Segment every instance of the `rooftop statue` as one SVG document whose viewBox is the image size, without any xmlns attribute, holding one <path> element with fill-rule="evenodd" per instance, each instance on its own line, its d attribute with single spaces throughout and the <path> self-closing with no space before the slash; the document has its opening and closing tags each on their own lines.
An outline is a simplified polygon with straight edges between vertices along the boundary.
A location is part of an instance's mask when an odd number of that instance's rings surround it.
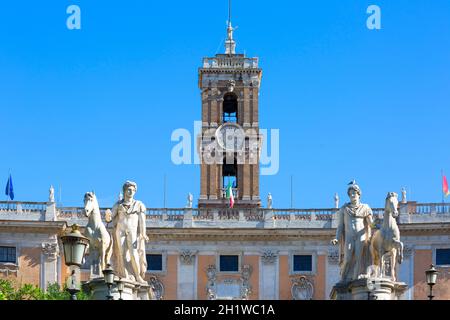
<svg viewBox="0 0 450 320">
<path fill-rule="evenodd" d="M 272 209 L 272 196 L 270 192 L 267 197 L 267 207 L 268 209 Z"/>
<path fill-rule="evenodd" d="M 53 185 L 51 185 L 49 191 L 49 202 L 54 203 L 55 201 L 54 193 L 54 189 Z"/>
<path fill-rule="evenodd" d="M 407 203 L 407 199 L 406 194 L 407 193 L 405 188 L 403 186 L 402 191 L 402 196 L 401 203 Z"/>
<path fill-rule="evenodd" d="M 193 195 L 190 193 L 188 193 L 187 199 L 187 203 L 186 208 L 192 208 L 193 206 Z"/>
<path fill-rule="evenodd" d="M 335 204 L 335 208 L 339 208 L 339 198 L 338 193 L 335 193 L 334 200 Z"/>
</svg>

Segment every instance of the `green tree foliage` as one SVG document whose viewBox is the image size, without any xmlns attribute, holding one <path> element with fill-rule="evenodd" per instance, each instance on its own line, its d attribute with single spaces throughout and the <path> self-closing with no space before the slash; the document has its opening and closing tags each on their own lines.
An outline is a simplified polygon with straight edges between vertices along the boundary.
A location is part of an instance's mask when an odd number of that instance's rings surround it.
<svg viewBox="0 0 450 320">
<path fill-rule="evenodd" d="M 47 288 L 47 292 L 45 292 L 37 286 L 30 284 L 26 284 L 18 285 L 9 280 L 0 279 L 0 300 L 70 300 L 70 294 L 66 291 L 66 287 L 61 288 L 58 283 L 49 284 Z M 77 295 L 77 300 L 89 300 L 90 298 L 89 294 L 81 290 Z"/>
</svg>

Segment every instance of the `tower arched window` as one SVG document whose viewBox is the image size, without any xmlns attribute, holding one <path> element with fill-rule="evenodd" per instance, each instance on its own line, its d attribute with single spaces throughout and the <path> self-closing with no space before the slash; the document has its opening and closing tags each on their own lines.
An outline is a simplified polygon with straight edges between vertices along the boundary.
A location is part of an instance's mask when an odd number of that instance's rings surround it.
<svg viewBox="0 0 450 320">
<path fill-rule="evenodd" d="M 230 183 L 233 189 L 238 187 L 237 183 L 237 179 L 238 167 L 236 158 L 234 158 L 234 162 L 232 163 L 226 163 L 226 159 L 225 157 L 223 163 L 222 168 L 223 188 L 226 188 Z"/>
<path fill-rule="evenodd" d="M 228 93 L 224 96 L 223 107 L 223 122 L 229 122 L 236 123 L 238 118 L 238 103 L 236 94 L 232 93 Z"/>
</svg>

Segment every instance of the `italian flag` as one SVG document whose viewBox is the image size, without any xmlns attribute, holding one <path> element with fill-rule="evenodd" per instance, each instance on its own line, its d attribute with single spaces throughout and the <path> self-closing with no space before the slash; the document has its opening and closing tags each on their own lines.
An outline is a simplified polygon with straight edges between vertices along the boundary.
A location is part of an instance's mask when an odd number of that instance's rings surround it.
<svg viewBox="0 0 450 320">
<path fill-rule="evenodd" d="M 443 192 L 446 198 L 449 194 L 450 196 L 450 193 L 447 180 L 446 176 L 443 176 Z"/>
<path fill-rule="evenodd" d="M 229 207 L 232 208 L 234 207 L 234 197 L 231 182 L 229 182 L 227 188 L 226 194 L 226 198 L 229 199 Z"/>
</svg>

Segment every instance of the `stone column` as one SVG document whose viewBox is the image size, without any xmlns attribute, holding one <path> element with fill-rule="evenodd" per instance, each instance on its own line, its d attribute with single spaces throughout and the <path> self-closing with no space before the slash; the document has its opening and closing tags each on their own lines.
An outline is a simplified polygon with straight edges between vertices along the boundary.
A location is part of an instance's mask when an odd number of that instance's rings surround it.
<svg viewBox="0 0 450 320">
<path fill-rule="evenodd" d="M 216 200 L 218 199 L 218 188 L 217 183 L 218 177 L 218 165 L 210 165 L 210 177 L 209 175 L 210 182 L 210 186 L 209 195 L 210 195 L 209 199 Z"/>
<path fill-rule="evenodd" d="M 207 165 L 203 163 L 201 165 L 201 183 L 200 181 L 201 187 L 199 199 L 203 200 L 207 199 Z M 203 161 L 202 159 L 201 161 Z"/>
<path fill-rule="evenodd" d="M 179 254 L 178 264 L 177 273 L 178 271 L 177 278 L 178 280 L 177 297 L 178 300 L 195 300 L 197 295 L 196 294 L 195 285 L 197 281 L 196 255 L 197 253 L 196 251 L 186 250 L 182 250 Z"/>
<path fill-rule="evenodd" d="M 48 284 L 58 283 L 58 264 L 59 248 L 58 244 L 55 239 L 55 242 L 46 242 L 42 243 L 41 266 L 41 288 L 47 291 Z"/>
<path fill-rule="evenodd" d="M 339 249 L 335 247 L 331 247 L 328 251 L 328 254 L 326 262 L 326 274 L 325 285 L 326 295 L 329 300 L 329 295 L 332 291 L 334 285 L 340 281 L 340 277 L 339 256 Z"/>
<path fill-rule="evenodd" d="M 210 91 L 209 89 L 205 89 L 202 94 L 202 124 L 203 126 L 207 126 L 209 125 L 208 120 L 209 122 L 208 115 L 208 110 L 210 103 L 209 104 L 210 99 L 209 95 Z"/>
<path fill-rule="evenodd" d="M 213 127 L 217 127 L 218 125 L 218 120 L 219 118 L 218 111 L 220 108 L 220 104 L 222 99 L 218 98 L 213 101 L 212 102 L 210 106 L 211 107 L 210 114 L 211 115 L 210 122 L 210 126 Z"/>
<path fill-rule="evenodd" d="M 252 200 L 260 200 L 259 191 L 259 164 L 253 164 L 255 165 L 251 165 L 252 175 L 252 191 L 251 189 Z"/>
<path fill-rule="evenodd" d="M 402 264 L 399 265 L 398 280 L 405 282 L 408 286 L 408 288 L 401 297 L 402 300 L 414 300 L 413 294 L 414 280 L 413 278 L 414 274 L 414 264 L 413 247 L 409 245 L 404 245 L 403 253 L 404 257 Z"/>
<path fill-rule="evenodd" d="M 278 299 L 278 287 L 277 285 L 279 281 L 278 276 L 278 264 L 279 262 L 278 257 L 278 253 L 272 250 L 266 250 L 261 253 L 260 264 L 260 294 L 259 299 L 264 300 L 274 300 Z"/>
<path fill-rule="evenodd" d="M 252 110 L 252 117 L 251 121 L 252 121 L 251 125 L 254 127 L 258 128 L 259 126 L 259 109 L 258 94 L 259 90 L 257 88 L 253 88 L 252 93 L 253 91 L 252 102 L 253 105 Z"/>
<path fill-rule="evenodd" d="M 250 194 L 251 190 L 250 189 L 250 166 L 248 163 L 248 161 L 246 161 L 246 163 L 242 165 L 243 169 L 243 185 L 244 183 L 243 189 L 243 193 L 242 200 L 249 200 L 251 199 Z"/>
<path fill-rule="evenodd" d="M 243 105 L 243 126 L 245 127 L 249 127 L 250 125 L 251 118 L 250 113 L 250 102 L 249 93 L 250 91 L 248 87 L 244 87 L 243 92 Z"/>
</svg>

